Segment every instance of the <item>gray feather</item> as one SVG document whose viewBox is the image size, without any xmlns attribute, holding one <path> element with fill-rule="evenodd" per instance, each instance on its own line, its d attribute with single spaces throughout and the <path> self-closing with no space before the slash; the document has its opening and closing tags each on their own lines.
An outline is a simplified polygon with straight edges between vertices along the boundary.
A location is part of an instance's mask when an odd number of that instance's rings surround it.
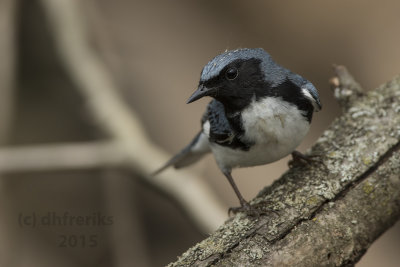
<svg viewBox="0 0 400 267">
<path fill-rule="evenodd" d="M 218 55 L 211 60 L 207 64 L 203 69 L 201 75 L 201 81 L 205 81 L 210 79 L 218 75 L 223 68 L 231 62 L 240 59 L 258 58 L 263 59 L 262 64 L 265 65 L 271 64 L 275 64 L 270 57 L 268 53 L 261 48 L 250 49 L 248 48 L 242 48 L 244 49 L 231 50 Z M 268 67 L 264 66 L 266 68 Z"/>
<path fill-rule="evenodd" d="M 205 148 L 204 144 L 199 143 L 203 141 L 201 137 L 202 133 L 200 131 L 196 136 L 189 145 L 188 145 L 180 152 L 174 156 L 164 165 L 152 174 L 155 175 L 163 171 L 169 167 L 172 166 L 177 169 L 190 165 L 196 162 L 206 154 L 211 151 L 210 150 L 207 143 L 207 145 Z M 196 148 L 199 146 L 198 150 Z"/>
</svg>

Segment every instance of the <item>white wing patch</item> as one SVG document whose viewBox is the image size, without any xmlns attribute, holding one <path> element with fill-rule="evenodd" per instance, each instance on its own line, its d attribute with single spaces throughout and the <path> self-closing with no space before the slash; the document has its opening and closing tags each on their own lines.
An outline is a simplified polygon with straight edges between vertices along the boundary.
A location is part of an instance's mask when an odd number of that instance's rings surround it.
<svg viewBox="0 0 400 267">
<path fill-rule="evenodd" d="M 315 111 L 319 111 L 320 109 L 320 108 L 315 99 L 314 98 L 306 88 L 302 88 L 302 92 L 305 97 L 310 100 L 315 110 Z"/>
<path fill-rule="evenodd" d="M 204 153 L 210 151 L 209 141 L 207 136 L 203 133 L 201 133 L 197 141 L 193 146 L 191 149 L 192 152 L 199 153 Z"/>
<path fill-rule="evenodd" d="M 207 121 L 205 121 L 202 128 L 203 130 L 202 129 L 203 135 L 204 133 L 207 137 L 208 139 L 210 135 L 210 123 L 208 119 Z"/>
</svg>

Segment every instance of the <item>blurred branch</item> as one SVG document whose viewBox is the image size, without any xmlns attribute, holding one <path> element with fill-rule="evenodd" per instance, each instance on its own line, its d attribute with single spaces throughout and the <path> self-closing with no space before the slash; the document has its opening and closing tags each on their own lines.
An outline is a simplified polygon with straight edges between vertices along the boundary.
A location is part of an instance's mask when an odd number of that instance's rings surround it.
<svg viewBox="0 0 400 267">
<path fill-rule="evenodd" d="M 150 266 L 150 256 L 152 253 L 148 251 L 146 236 L 146 231 L 144 223 L 140 216 L 140 209 L 138 209 L 142 203 L 133 195 L 135 184 L 138 182 L 124 173 L 113 170 L 107 170 L 101 173 L 105 187 L 106 197 L 106 206 L 110 214 L 113 214 L 114 220 L 114 227 L 108 228 L 111 233 L 111 250 L 113 254 L 114 262 L 112 266 L 119 267 L 131 267 L 133 262 L 137 266 Z"/>
<path fill-rule="evenodd" d="M 123 160 L 122 155 L 116 148 L 112 142 L 93 142 L 89 143 L 61 144 L 40 145 L 19 147 L 4 147 L 0 148 L 0 172 L 22 172 L 45 171 L 88 169 L 107 167 L 114 167 L 122 164 Z"/>
<path fill-rule="evenodd" d="M 13 115 L 13 102 L 15 71 L 15 39 L 17 26 L 16 19 L 16 0 L 0 0 L 0 59 L 0 145 L 6 144 L 8 137 Z M 8 184 L 1 178 L 0 183 L 0 236 L 2 237 L 0 240 L 0 266 L 12 266 L 17 260 L 13 251 L 18 251 L 19 246 L 18 242 L 15 238 L 15 230 L 10 225 L 12 224 L 4 218 L 10 217 L 12 206 L 8 200 L 5 192 Z"/>
<path fill-rule="evenodd" d="M 355 81 L 352 75 L 350 74 L 345 66 L 335 65 L 334 64 L 333 69 L 336 75 L 336 76 L 331 79 L 330 82 L 335 97 L 341 106 L 344 112 L 352 106 L 353 102 L 360 98 L 364 93 L 359 83 Z"/>
<path fill-rule="evenodd" d="M 15 37 L 16 23 L 15 19 L 16 15 L 15 8 L 15 1 L 11 0 L 0 0 L 0 37 L 0 59 L 1 57 L 0 65 L 0 144 L 5 143 L 12 117 L 11 114 L 13 107 L 13 96 L 15 57 L 15 43 L 14 45 Z"/>
<path fill-rule="evenodd" d="M 41 2 L 44 7 L 61 60 L 70 76 L 77 85 L 79 91 L 86 100 L 88 111 L 95 120 L 102 131 L 109 135 L 112 143 L 119 154 L 118 158 L 135 173 L 151 184 L 157 187 L 178 201 L 189 215 L 204 231 L 209 232 L 213 230 L 225 220 L 227 215 L 224 206 L 209 187 L 200 177 L 189 171 L 182 171 L 178 172 L 171 170 L 165 172 L 156 177 L 150 176 L 151 172 L 162 165 L 170 156 L 150 141 L 137 115 L 127 106 L 118 93 L 117 87 L 107 69 L 89 44 L 88 35 L 83 19 L 80 15 L 78 2 L 73 0 L 42 0 Z"/>
<path fill-rule="evenodd" d="M 257 218 L 247 217 L 243 214 L 239 214 L 224 224 L 212 235 L 188 250 L 175 262 L 169 266 L 341 266 L 353 266 L 379 236 L 400 218 L 400 76 L 370 92 L 363 92 L 345 68 L 335 67 L 334 89 L 339 92 L 336 96 L 346 112 L 334 121 L 312 148 L 311 153 L 320 155 L 321 162 L 310 165 L 292 168 L 272 185 L 261 191 L 251 203 L 261 205 L 265 213 Z M 344 90 L 351 91 L 343 94 Z"/>
</svg>

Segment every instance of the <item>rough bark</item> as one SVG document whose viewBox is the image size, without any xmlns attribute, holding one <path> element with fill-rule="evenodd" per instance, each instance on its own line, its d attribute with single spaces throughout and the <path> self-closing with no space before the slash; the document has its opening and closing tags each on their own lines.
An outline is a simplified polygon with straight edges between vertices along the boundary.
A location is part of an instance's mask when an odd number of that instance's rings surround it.
<svg viewBox="0 0 400 267">
<path fill-rule="evenodd" d="M 350 266 L 355 264 L 366 251 L 373 241 L 397 221 L 400 214 L 400 76 L 370 92 L 364 92 L 343 66 L 335 66 L 336 76 L 332 81 L 336 97 L 343 108 L 344 114 L 335 120 L 317 141 L 309 153 L 319 155 L 320 162 L 292 168 L 270 186 L 261 191 L 251 204 L 263 203 L 264 214 L 257 218 L 248 217 L 243 214 L 238 214 L 230 219 L 213 234 L 187 251 L 176 261 L 168 266 Z"/>
</svg>

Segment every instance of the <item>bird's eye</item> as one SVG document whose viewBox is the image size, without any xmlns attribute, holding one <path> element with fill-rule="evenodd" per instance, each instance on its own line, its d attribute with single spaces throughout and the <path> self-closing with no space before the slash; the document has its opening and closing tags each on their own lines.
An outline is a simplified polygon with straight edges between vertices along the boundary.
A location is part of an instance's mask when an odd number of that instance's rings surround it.
<svg viewBox="0 0 400 267">
<path fill-rule="evenodd" d="M 226 71 L 225 75 L 228 80 L 234 80 L 238 75 L 238 70 L 235 68 L 230 68 Z"/>
</svg>

